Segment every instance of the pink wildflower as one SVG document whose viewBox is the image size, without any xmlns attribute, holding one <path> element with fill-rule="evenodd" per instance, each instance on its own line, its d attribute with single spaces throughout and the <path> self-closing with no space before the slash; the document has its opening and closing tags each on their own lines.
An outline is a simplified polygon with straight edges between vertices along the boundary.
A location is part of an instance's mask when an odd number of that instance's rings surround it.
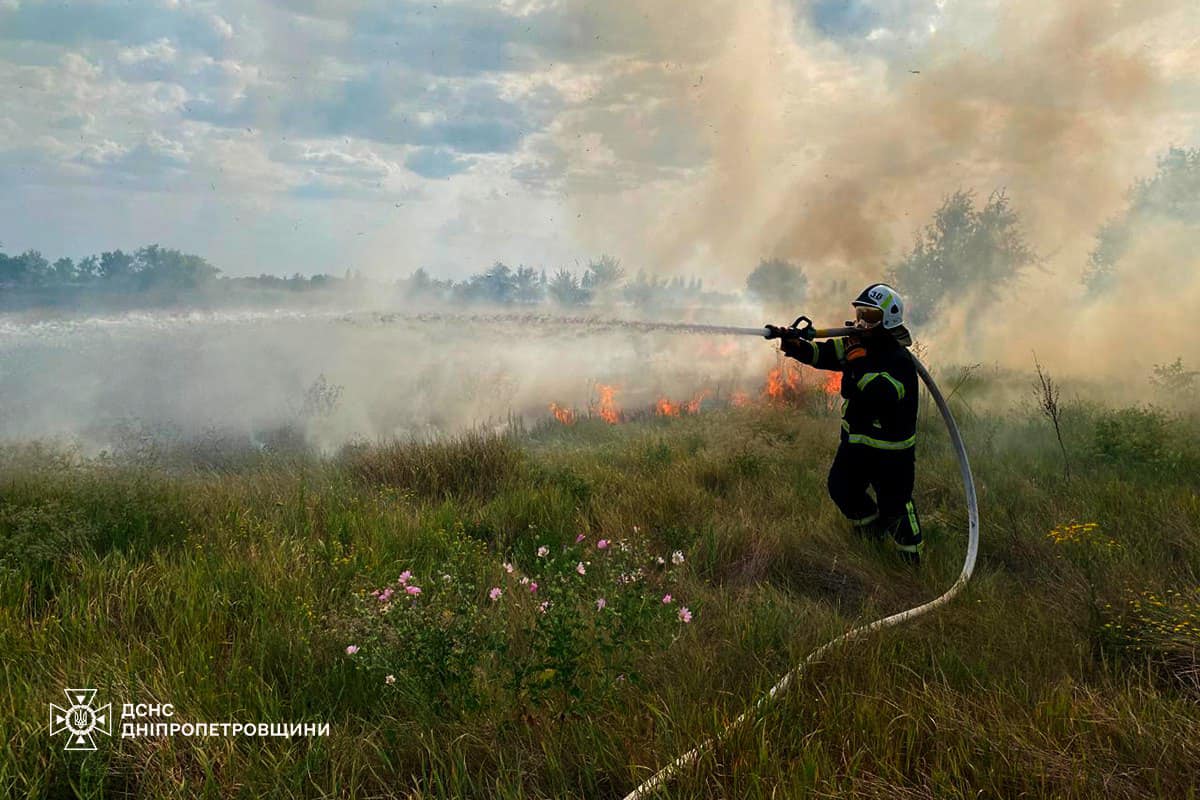
<svg viewBox="0 0 1200 800">
<path fill-rule="evenodd" d="M 681 607 L 679 610 L 677 615 L 680 621 L 684 623 L 691 623 L 693 615 L 687 607 Z"/>
<path fill-rule="evenodd" d="M 586 570 L 585 566 L 583 562 L 579 562 L 574 570 L 581 576 L 586 574 Z"/>
<path fill-rule="evenodd" d="M 598 550 L 602 550 L 607 549 L 609 545 L 609 541 L 605 539 L 602 539 L 597 542 L 596 547 Z"/>
<path fill-rule="evenodd" d="M 497 601 L 502 594 L 502 590 L 498 587 L 492 587 L 488 594 L 489 599 L 493 601 Z"/>
<path fill-rule="evenodd" d="M 672 601 L 672 596 L 669 594 L 665 594 L 662 599 L 662 604 L 670 604 Z"/>
<path fill-rule="evenodd" d="M 529 582 L 529 590 L 531 594 L 535 594 L 538 590 L 538 586 L 537 582 Z"/>
<path fill-rule="evenodd" d="M 545 614 L 550 604 L 549 601 L 543 601 L 539 606 L 539 613 Z"/>
<path fill-rule="evenodd" d="M 415 596 L 420 595 L 422 592 L 421 588 L 417 586 L 407 586 L 405 590 L 407 594 Z"/>
<path fill-rule="evenodd" d="M 389 587 L 377 595 L 380 602 L 385 603 L 389 601 L 394 594 L 394 590 L 390 587 Z"/>
<path fill-rule="evenodd" d="M 512 564 L 506 561 L 503 565 L 505 572 L 509 574 L 513 574 L 514 568 Z"/>
<path fill-rule="evenodd" d="M 412 573 L 408 570 L 403 571 L 398 578 L 398 584 L 405 585 L 412 577 Z"/>
<path fill-rule="evenodd" d="M 586 538 L 585 534 L 581 533 L 576 536 L 575 543 L 577 544 L 581 542 Z"/>
<path fill-rule="evenodd" d="M 679 550 L 677 550 L 672 553 L 671 558 L 672 563 L 676 565 L 682 564 L 685 560 L 683 552 Z"/>
<path fill-rule="evenodd" d="M 544 557 L 548 555 L 549 551 L 548 547 L 543 545 L 538 548 L 537 553 L 537 557 Z"/>
<path fill-rule="evenodd" d="M 598 611 L 603 610 L 606 605 L 606 599 L 602 597 L 596 600 L 596 607 Z"/>
<path fill-rule="evenodd" d="M 351 644 L 346 647 L 345 651 L 347 655 L 355 655 L 359 650 L 359 646 Z"/>
</svg>

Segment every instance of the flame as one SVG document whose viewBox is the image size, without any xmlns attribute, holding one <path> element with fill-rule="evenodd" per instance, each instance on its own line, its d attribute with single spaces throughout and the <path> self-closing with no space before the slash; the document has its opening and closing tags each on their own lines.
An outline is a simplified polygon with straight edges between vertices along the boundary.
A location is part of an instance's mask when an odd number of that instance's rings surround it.
<svg viewBox="0 0 1200 800">
<path fill-rule="evenodd" d="M 733 407 L 743 407 L 749 405 L 751 402 L 750 394 L 742 391 L 736 391 L 732 393 L 730 402 Z"/>
<path fill-rule="evenodd" d="M 767 381 L 763 394 L 766 399 L 776 402 L 795 400 L 801 392 L 803 381 L 799 368 L 789 363 L 784 363 L 783 365 L 772 369 L 768 372 Z"/>
<path fill-rule="evenodd" d="M 665 397 L 659 399 L 655 406 L 655 413 L 659 416 L 679 416 L 681 412 L 681 406 L 678 404 L 673 404 Z"/>
<path fill-rule="evenodd" d="M 549 409 L 557 421 L 565 425 L 570 425 L 574 423 L 575 419 L 575 412 L 569 408 L 557 405 L 559 404 L 552 402 L 549 405 Z"/>
<path fill-rule="evenodd" d="M 684 410 L 689 414 L 695 414 L 699 413 L 702 401 L 712 393 L 707 389 L 703 389 L 696 393 L 691 400 L 687 401 L 684 405 Z"/>
<path fill-rule="evenodd" d="M 614 400 L 615 394 L 619 391 L 619 387 L 596 383 L 596 389 L 599 395 L 599 400 L 594 406 L 595 414 L 609 424 L 617 424 L 621 419 L 621 413 Z"/>
<path fill-rule="evenodd" d="M 690 400 L 678 403 L 673 403 L 666 397 L 660 398 L 655 405 L 655 414 L 659 416 L 679 416 L 683 414 L 699 414 L 703 400 L 711 395 L 711 389 L 702 389 L 694 394 Z"/>
</svg>

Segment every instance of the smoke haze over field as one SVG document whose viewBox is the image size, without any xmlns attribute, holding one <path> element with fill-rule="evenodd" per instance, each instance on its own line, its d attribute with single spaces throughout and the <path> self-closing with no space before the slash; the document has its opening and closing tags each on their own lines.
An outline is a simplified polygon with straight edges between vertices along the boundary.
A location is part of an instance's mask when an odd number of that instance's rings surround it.
<svg viewBox="0 0 1200 800">
<path fill-rule="evenodd" d="M 104 4 L 0 3 L 0 239 L 9 251 L 40 247 L 53 257 L 157 241 L 203 254 L 229 273 L 362 271 L 388 281 L 425 266 L 437 276 L 463 277 L 497 260 L 551 270 L 606 251 L 620 257 L 628 274 L 700 275 L 719 290 L 737 289 L 761 258 L 789 259 L 809 276 L 805 313 L 822 322 L 841 322 L 849 298 L 901 261 L 944 198 L 961 189 L 1006 192 L 1039 259 L 1012 283 L 969 287 L 915 332 L 935 364 L 980 361 L 1027 369 L 1034 352 L 1057 375 L 1143 382 L 1151 365 L 1200 353 L 1200 218 L 1137 216 L 1105 290 L 1087 293 L 1081 279 L 1102 224 L 1126 213 L 1130 185 L 1151 175 L 1167 147 L 1200 144 L 1200 5 L 1183 0 L 1034 2 L 713 0 L 695 3 L 558 0 L 494 3 L 452 0 L 433 8 L 384 0 L 292 4 L 135 0 L 119 11 Z M 768 346 L 748 339 L 723 355 L 711 340 L 614 332 L 566 333 L 535 327 L 359 325 L 320 315 L 238 318 L 216 312 L 188 322 L 158 314 L 58 327 L 0 320 L 0 438 L 94 432 L 120 420 L 258 428 L 289 416 L 320 374 L 345 391 L 337 414 L 308 425 L 323 445 L 355 435 L 403 435 L 540 410 L 551 400 L 584 407 L 595 382 L 630 380 L 630 407 L 735 377 L 757 380 L 772 358 Z M 718 322 L 750 326 L 766 318 L 747 307 Z"/>
</svg>

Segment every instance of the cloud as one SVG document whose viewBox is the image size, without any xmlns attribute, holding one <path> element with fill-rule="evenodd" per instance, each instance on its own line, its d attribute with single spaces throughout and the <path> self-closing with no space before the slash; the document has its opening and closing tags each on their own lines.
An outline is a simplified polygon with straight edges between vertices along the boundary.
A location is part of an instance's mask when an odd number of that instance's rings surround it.
<svg viewBox="0 0 1200 800">
<path fill-rule="evenodd" d="M 144 0 L 130 0 L 118 3 L 79 0 L 71 3 L 47 2 L 25 2 L 12 7 L 0 6 L 0 39 L 32 41 L 68 46 L 77 46 L 87 42 L 108 41 L 127 43 L 139 43 L 167 38 L 211 52 L 219 52 L 230 37 L 232 29 L 222 18 L 190 5 L 166 6 Z"/>
<path fill-rule="evenodd" d="M 460 157 L 450 150 L 444 148 L 430 147 L 423 147 L 415 150 L 406 158 L 405 165 L 413 172 L 425 178 L 436 179 L 446 178 L 466 171 L 473 163 L 471 159 Z"/>
</svg>

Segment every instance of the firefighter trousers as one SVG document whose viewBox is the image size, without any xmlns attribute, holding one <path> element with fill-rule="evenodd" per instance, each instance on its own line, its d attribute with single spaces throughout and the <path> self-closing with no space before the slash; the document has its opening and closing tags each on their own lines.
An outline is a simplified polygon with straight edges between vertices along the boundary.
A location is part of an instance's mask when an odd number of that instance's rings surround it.
<svg viewBox="0 0 1200 800">
<path fill-rule="evenodd" d="M 828 490 L 831 498 L 841 511 L 855 526 L 880 530 L 891 536 L 899 551 L 919 555 L 923 545 L 920 523 L 912 498 L 915 473 L 915 447 L 898 450 L 886 450 L 862 444 L 852 444 L 843 439 L 837 451 L 828 476 Z M 867 490 L 869 486 L 874 492 L 874 500 Z"/>
</svg>

